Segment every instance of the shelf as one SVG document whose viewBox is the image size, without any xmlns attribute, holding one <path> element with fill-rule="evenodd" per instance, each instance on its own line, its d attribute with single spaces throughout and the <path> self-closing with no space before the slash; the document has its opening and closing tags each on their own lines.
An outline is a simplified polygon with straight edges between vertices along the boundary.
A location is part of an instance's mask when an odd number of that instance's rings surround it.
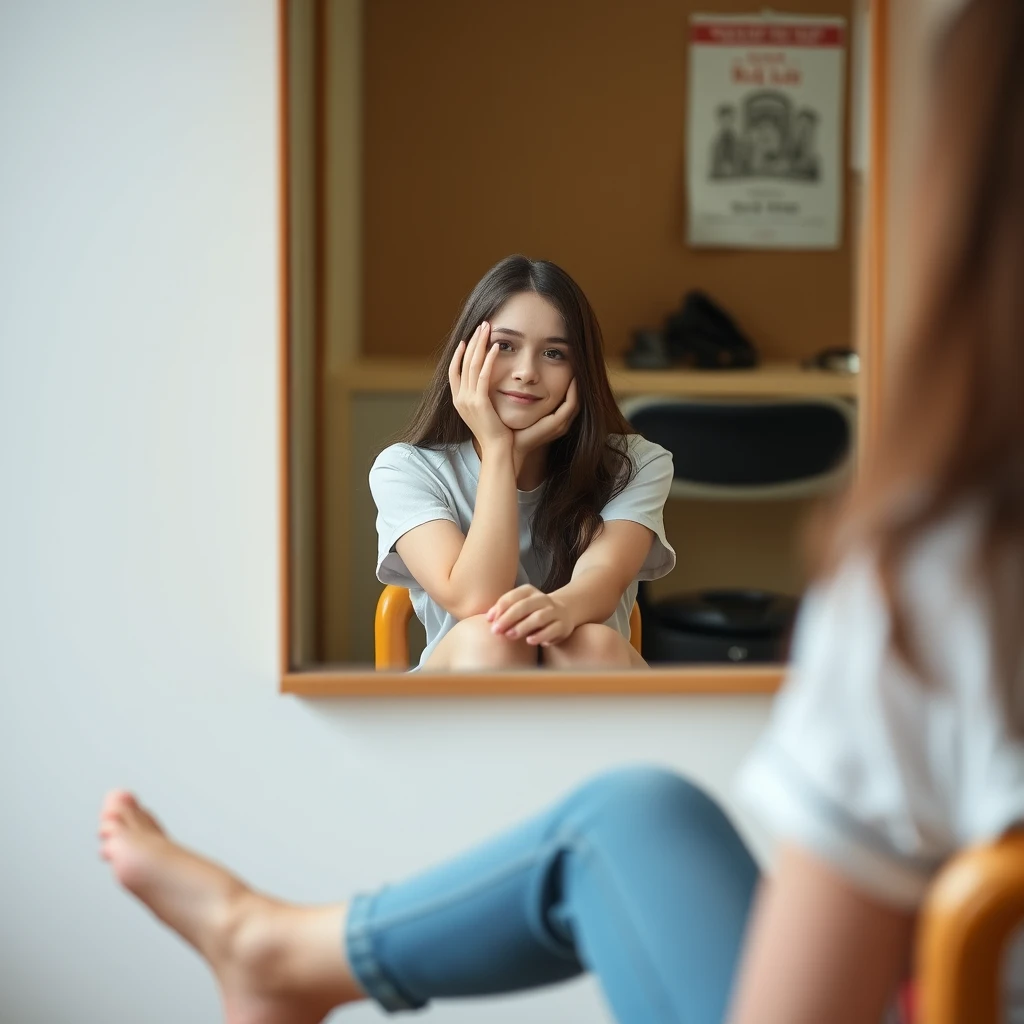
<svg viewBox="0 0 1024 1024">
<path fill-rule="evenodd" d="M 627 368 L 620 357 L 608 361 L 608 375 L 613 391 L 618 395 L 650 394 L 749 397 L 856 397 L 859 391 L 859 377 L 803 368 L 796 362 L 769 362 L 752 370 L 712 371 L 679 369 L 657 370 L 639 370 Z M 430 365 L 417 360 L 368 358 L 344 365 L 337 373 L 337 382 L 351 393 L 421 393 L 429 381 L 432 369 Z"/>
</svg>

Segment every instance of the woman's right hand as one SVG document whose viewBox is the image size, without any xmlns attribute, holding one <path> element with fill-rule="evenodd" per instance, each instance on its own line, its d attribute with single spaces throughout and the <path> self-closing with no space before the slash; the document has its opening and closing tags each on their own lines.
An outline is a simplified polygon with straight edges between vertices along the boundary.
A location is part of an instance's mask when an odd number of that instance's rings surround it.
<svg viewBox="0 0 1024 1024">
<path fill-rule="evenodd" d="M 491 372 L 498 350 L 498 344 L 487 347 L 491 327 L 485 320 L 476 329 L 468 342 L 460 341 L 449 366 L 449 380 L 455 408 L 469 427 L 483 451 L 499 444 L 511 445 L 513 433 L 500 419 L 489 397 L 489 385 Z"/>
</svg>

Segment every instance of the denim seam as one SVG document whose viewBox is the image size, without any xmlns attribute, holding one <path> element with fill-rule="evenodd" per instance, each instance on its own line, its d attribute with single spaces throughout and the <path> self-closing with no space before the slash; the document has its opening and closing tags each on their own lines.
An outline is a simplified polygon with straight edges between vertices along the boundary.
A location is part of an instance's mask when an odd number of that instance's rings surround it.
<svg viewBox="0 0 1024 1024">
<path fill-rule="evenodd" d="M 344 943 L 351 970 L 366 993 L 388 1012 L 418 1009 L 426 1003 L 411 999 L 398 989 L 384 971 L 374 950 L 369 916 L 374 896 L 358 895 L 351 901 L 345 932 Z"/>
<path fill-rule="evenodd" d="M 532 867 L 558 845 L 549 843 L 537 851 L 524 856 L 472 885 L 467 885 L 445 896 L 378 920 L 374 922 L 374 927 L 380 929 L 390 928 L 407 922 L 427 913 L 446 908 L 455 902 L 466 899 L 503 881 L 517 872 Z M 573 954 L 567 953 L 565 958 L 570 959 Z"/>
<path fill-rule="evenodd" d="M 635 941 L 630 945 L 631 950 L 639 950 L 646 963 L 642 964 L 658 983 L 656 987 L 660 990 L 665 988 L 660 982 L 657 969 L 652 967 L 653 959 L 647 951 L 628 909 L 628 902 L 623 898 L 614 874 L 610 869 L 606 859 L 601 854 L 600 847 L 590 842 L 586 836 L 580 833 L 561 832 L 561 839 L 570 843 L 579 854 L 592 860 L 597 864 L 610 883 L 610 887 L 616 897 L 616 904 L 623 918 L 629 925 Z M 660 991 L 659 998 L 651 1001 L 659 1003 L 665 1024 L 679 1024 L 679 1019 L 675 1014 L 671 997 L 666 991 Z M 591 970 L 590 964 L 586 969 Z"/>
<path fill-rule="evenodd" d="M 385 972 L 373 948 L 373 932 L 379 932 L 402 924 L 469 898 L 504 881 L 518 872 L 532 868 L 558 845 L 549 841 L 540 849 L 518 859 L 471 885 L 465 885 L 443 897 L 419 904 L 402 912 L 370 921 L 370 910 L 374 897 L 365 895 L 355 897 L 350 906 L 345 939 L 351 967 L 366 992 L 387 1011 L 417 1009 L 426 1004 L 403 994 Z M 546 933 L 538 937 L 552 953 L 566 960 L 576 959 L 576 953 Z"/>
</svg>

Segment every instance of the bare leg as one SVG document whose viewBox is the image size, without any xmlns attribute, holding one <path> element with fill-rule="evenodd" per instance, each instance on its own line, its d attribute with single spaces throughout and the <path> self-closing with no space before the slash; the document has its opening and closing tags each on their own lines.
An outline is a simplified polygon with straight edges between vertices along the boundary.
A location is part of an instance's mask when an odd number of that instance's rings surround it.
<svg viewBox="0 0 1024 1024">
<path fill-rule="evenodd" d="M 613 670 L 649 668 L 645 660 L 633 649 L 628 640 L 615 630 L 602 624 L 587 623 L 580 626 L 563 642 L 541 649 L 542 664 L 547 668 L 558 669 L 602 669 Z"/>
<path fill-rule="evenodd" d="M 442 638 L 423 666 L 423 670 L 446 671 L 477 670 L 490 671 L 520 668 L 536 668 L 538 663 L 537 648 L 526 644 L 525 640 L 514 640 L 494 634 L 484 615 L 474 615 L 459 622 Z"/>
<path fill-rule="evenodd" d="M 170 840 L 153 817 L 126 792 L 114 791 L 105 798 L 100 821 L 101 856 L 111 863 L 117 881 L 205 957 L 219 982 L 227 1024 L 317 1024 L 337 1005 L 365 998 L 349 969 L 343 947 L 346 906 L 302 907 L 286 904 L 256 893 L 221 867 L 194 854 Z"/>
</svg>

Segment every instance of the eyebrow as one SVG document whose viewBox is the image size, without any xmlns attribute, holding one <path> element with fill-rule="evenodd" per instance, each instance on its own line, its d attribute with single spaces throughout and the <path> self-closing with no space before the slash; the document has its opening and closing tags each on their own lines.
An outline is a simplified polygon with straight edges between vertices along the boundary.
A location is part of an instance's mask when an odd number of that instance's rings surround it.
<svg viewBox="0 0 1024 1024">
<path fill-rule="evenodd" d="M 504 333 L 521 339 L 525 339 L 525 335 L 521 332 L 509 328 L 499 327 L 494 327 L 491 333 Z M 569 346 L 567 339 L 556 336 L 543 339 L 545 343 L 554 343 Z"/>
</svg>

